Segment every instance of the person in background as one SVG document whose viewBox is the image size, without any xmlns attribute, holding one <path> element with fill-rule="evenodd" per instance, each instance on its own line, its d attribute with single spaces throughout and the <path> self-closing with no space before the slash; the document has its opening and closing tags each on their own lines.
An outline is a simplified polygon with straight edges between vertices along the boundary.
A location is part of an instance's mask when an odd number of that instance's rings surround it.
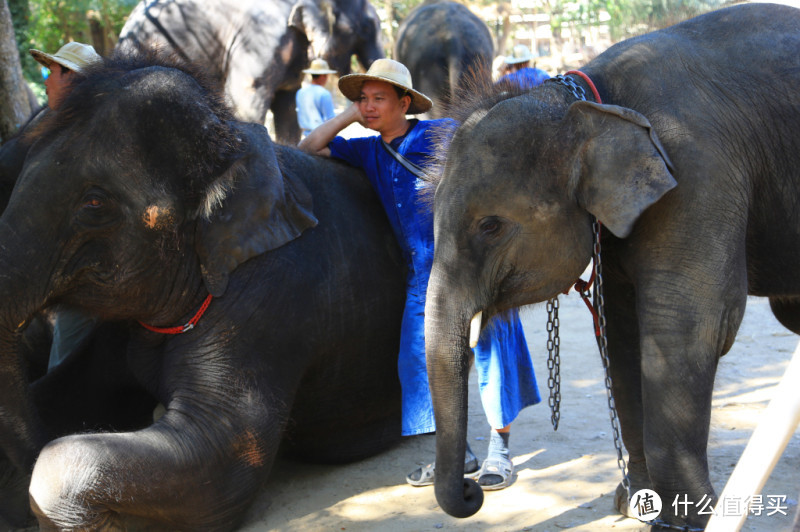
<svg viewBox="0 0 800 532">
<path fill-rule="evenodd" d="M 87 68 L 103 61 L 92 46 L 76 42 L 69 42 L 62 47 L 53 55 L 31 48 L 30 53 L 43 67 L 49 110 L 57 112 L 74 86 L 82 79 Z M 74 309 L 62 306 L 55 311 L 53 337 L 48 364 L 49 372 L 74 353 L 86 345 L 97 323 L 96 318 Z"/>
<path fill-rule="evenodd" d="M 408 119 L 406 115 L 426 113 L 432 106 L 431 99 L 413 89 L 411 75 L 404 65 L 390 59 L 379 59 L 374 62 L 366 73 L 343 76 L 339 81 L 339 89 L 353 103 L 341 113 L 312 131 L 298 146 L 309 153 L 338 158 L 364 170 L 382 202 L 402 251 L 408 268 L 406 302 L 402 321 L 398 370 L 402 392 L 402 435 L 407 436 L 436 432 L 425 358 L 424 319 L 425 297 L 433 259 L 434 244 L 432 212 L 421 205 L 418 191 L 422 186 L 423 167 L 434 148 L 433 132 L 437 127 L 452 131 L 458 124 L 452 119 L 422 120 Z M 468 445 L 465 457 L 465 472 L 476 478 L 484 490 L 505 489 L 513 480 L 513 468 L 508 449 L 510 425 L 522 408 L 540 402 L 531 359 L 518 314 L 514 311 L 508 321 L 497 317 L 485 329 L 474 352 L 482 403 L 491 428 L 488 455 L 481 467 Z M 431 463 L 411 472 L 406 478 L 410 485 L 423 486 L 434 484 L 435 464 Z M 377 136 L 345 139 L 337 134 L 355 121 L 378 132 Z"/>
<path fill-rule="evenodd" d="M 51 55 L 39 50 L 32 49 L 28 52 L 44 67 L 43 73 L 48 101 L 48 107 L 53 110 L 57 110 L 71 90 L 72 86 L 82 77 L 86 68 L 103 60 L 91 45 L 74 42 L 70 42 L 61 47 L 55 54 Z"/>
<path fill-rule="evenodd" d="M 311 75 L 311 82 L 297 91 L 296 96 L 296 108 L 299 125 L 303 136 L 307 136 L 311 131 L 334 116 L 334 108 L 331 93 L 325 88 L 329 74 L 337 74 L 336 70 L 330 69 L 328 63 L 322 59 L 314 59 L 308 69 L 303 70 L 303 73 Z"/>
<path fill-rule="evenodd" d="M 529 89 L 542 83 L 551 77 L 546 72 L 540 69 L 530 65 L 533 58 L 530 50 L 526 45 L 518 44 L 513 47 L 511 54 L 505 57 L 508 73 L 499 79 L 498 83 L 509 83 L 518 86 L 523 89 Z"/>
<path fill-rule="evenodd" d="M 499 55 L 493 60 L 492 67 L 492 78 L 493 82 L 497 82 L 506 74 L 507 70 L 507 66 L 505 62 L 505 55 Z"/>
</svg>

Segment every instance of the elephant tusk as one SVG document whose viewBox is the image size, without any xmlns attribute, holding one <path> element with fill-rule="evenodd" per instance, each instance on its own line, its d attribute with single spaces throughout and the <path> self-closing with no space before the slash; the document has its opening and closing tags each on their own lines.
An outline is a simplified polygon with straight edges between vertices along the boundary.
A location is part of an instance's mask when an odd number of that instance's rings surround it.
<svg viewBox="0 0 800 532">
<path fill-rule="evenodd" d="M 470 326 L 470 330 L 469 341 L 470 348 L 475 348 L 477 345 L 479 337 L 481 331 L 482 319 L 482 311 L 480 311 L 475 314 L 471 320 Z"/>
</svg>

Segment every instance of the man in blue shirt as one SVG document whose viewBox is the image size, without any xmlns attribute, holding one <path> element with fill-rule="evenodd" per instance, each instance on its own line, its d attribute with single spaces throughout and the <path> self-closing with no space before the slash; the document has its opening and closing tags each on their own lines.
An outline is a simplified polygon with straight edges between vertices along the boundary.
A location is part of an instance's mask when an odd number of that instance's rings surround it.
<svg viewBox="0 0 800 532">
<path fill-rule="evenodd" d="M 299 147 L 308 152 L 338 158 L 364 170 L 377 193 L 387 214 L 408 266 L 407 295 L 401 330 L 401 341 L 398 368 L 402 391 L 402 434 L 406 436 L 435 432 L 435 426 L 425 360 L 424 319 L 425 296 L 433 258 L 434 246 L 432 212 L 419 204 L 419 191 L 425 184 L 419 177 L 434 147 L 433 130 L 453 129 L 458 125 L 451 119 L 428 120 L 407 119 L 406 115 L 424 113 L 432 107 L 431 99 L 413 89 L 409 71 L 404 65 L 390 59 L 381 59 L 374 62 L 367 73 L 344 76 L 339 81 L 339 89 L 353 104 L 340 114 L 316 129 L 300 143 Z M 465 471 L 477 477 L 484 490 L 501 489 L 512 483 L 513 465 L 509 457 L 508 440 L 510 425 L 522 408 L 540 401 L 529 353 L 518 315 L 514 312 L 510 321 L 499 319 L 485 329 L 474 351 L 482 403 L 492 429 L 488 456 L 479 470 L 476 458 L 467 445 Z M 407 475 L 407 482 L 416 486 L 431 485 L 434 479 L 434 464 L 429 464 Z M 355 121 L 378 132 L 379 136 L 345 139 L 337 134 Z"/>
<path fill-rule="evenodd" d="M 551 77 L 544 71 L 535 67 L 535 62 L 533 67 L 530 66 L 533 57 L 528 47 L 519 43 L 513 47 L 511 54 L 505 57 L 508 73 L 499 79 L 497 83 L 509 83 L 519 86 L 524 89 L 529 89 L 538 85 Z"/>
<path fill-rule="evenodd" d="M 314 59 L 308 69 L 303 70 L 303 73 L 311 75 L 311 83 L 299 89 L 296 95 L 296 108 L 298 120 L 303 136 L 307 135 L 314 129 L 334 116 L 334 108 L 331 94 L 325 87 L 329 74 L 335 74 L 337 70 L 332 70 L 324 59 Z"/>
</svg>

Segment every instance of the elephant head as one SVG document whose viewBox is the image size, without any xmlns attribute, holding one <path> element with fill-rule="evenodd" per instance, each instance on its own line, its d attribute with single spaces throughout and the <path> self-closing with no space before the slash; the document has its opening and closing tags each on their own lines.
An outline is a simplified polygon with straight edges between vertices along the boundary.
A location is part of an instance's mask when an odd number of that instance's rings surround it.
<svg viewBox="0 0 800 532">
<path fill-rule="evenodd" d="M 345 2 L 333 0 L 300 0 L 293 6 L 289 19 L 289 26 L 305 35 L 309 42 L 308 54 L 310 59 L 317 57 L 323 58 L 341 75 L 349 74 L 351 56 L 355 54 L 359 62 L 367 69 L 374 60 L 384 57 L 380 44 L 380 20 L 373 6 L 366 0 L 357 0 Z"/>
<path fill-rule="evenodd" d="M 492 107 L 474 111 L 455 133 L 446 156 L 443 174 L 435 192 L 434 211 L 435 256 L 427 294 L 425 333 L 428 370 L 437 427 L 436 496 L 441 507 L 451 515 L 465 517 L 479 510 L 482 499 L 473 481 L 463 479 L 463 443 L 466 439 L 466 398 L 470 327 L 482 327 L 491 316 L 511 308 L 546 300 L 564 291 L 580 276 L 592 256 L 592 222 L 595 217 L 613 234 L 623 238 L 633 231 L 638 217 L 676 184 L 669 170 L 669 162 L 646 118 L 630 109 L 581 101 L 571 104 L 556 83 L 550 83 L 535 92 L 501 101 Z"/>
<path fill-rule="evenodd" d="M 295 93 L 300 88 L 303 77 L 302 71 L 314 57 L 322 57 L 342 75 L 349 73 L 351 57 L 354 53 L 365 68 L 383 55 L 380 39 L 380 23 L 375 9 L 365 0 L 220 0 L 213 2 L 198 0 L 156 0 L 149 2 L 142 2 L 133 10 L 121 31 L 118 48 L 143 50 L 154 49 L 168 50 L 184 60 L 199 64 L 224 87 L 237 119 L 264 124 L 268 111 L 272 111 L 275 123 L 275 136 L 279 142 L 296 145 L 300 136 L 295 109 Z"/>
<path fill-rule="evenodd" d="M 0 443 L 8 456 L 20 470 L 28 472 L 46 437 L 29 402 L 25 379 L 18 358 L 20 333 L 33 315 L 52 304 L 63 303 L 107 319 L 137 320 L 153 324 L 175 323 L 209 294 L 223 295 L 230 272 L 249 258 L 284 244 L 315 223 L 310 196 L 302 183 L 289 181 L 281 173 L 264 127 L 234 122 L 220 95 L 173 65 L 136 67 L 137 60 L 120 58 L 94 74 L 73 90 L 63 108 L 49 115 L 30 133 L 31 149 L 0 223 L 0 257 L 4 303 L 0 309 L 0 339 L 4 368 L 0 398 Z"/>
</svg>

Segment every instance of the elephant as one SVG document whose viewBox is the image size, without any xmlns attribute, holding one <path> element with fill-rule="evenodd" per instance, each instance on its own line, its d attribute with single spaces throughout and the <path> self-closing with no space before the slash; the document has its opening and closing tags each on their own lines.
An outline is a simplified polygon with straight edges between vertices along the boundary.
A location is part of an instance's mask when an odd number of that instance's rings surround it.
<svg viewBox="0 0 800 532">
<path fill-rule="evenodd" d="M 226 0 L 211 2 L 200 0 L 154 0 L 139 3 L 130 15 L 121 31 L 117 47 L 147 48 L 158 47 L 175 53 L 185 60 L 196 62 L 207 66 L 209 75 L 225 85 L 225 92 L 239 120 L 264 124 L 268 109 L 273 113 L 276 139 L 281 142 L 295 144 L 301 139 L 295 108 L 295 96 L 311 59 L 321 57 L 342 76 L 350 72 L 352 54 L 366 69 L 376 59 L 384 57 L 380 36 L 380 20 L 373 6 L 366 0 Z"/>
<path fill-rule="evenodd" d="M 473 83 L 491 80 L 491 66 L 494 54 L 494 42 L 486 24 L 462 4 L 447 0 L 433 0 L 422 4 L 414 9 L 400 24 L 393 56 L 408 68 L 415 83 L 415 88 L 428 96 L 435 102 L 429 114 L 433 119 L 448 116 L 448 108 L 456 94 Z"/>
<path fill-rule="evenodd" d="M 793 333 L 800 333 L 800 195 L 800 91 L 800 10 L 780 5 L 750 4 L 717 10 L 670 27 L 617 43 L 582 68 L 519 95 L 493 93 L 488 87 L 453 115 L 462 123 L 438 156 L 441 173 L 432 181 L 435 249 L 425 312 L 427 364 L 437 427 L 435 495 L 440 506 L 450 515 L 465 517 L 478 511 L 484 498 L 476 483 L 463 477 L 469 330 L 482 327 L 493 314 L 557 297 L 581 275 L 597 248 L 601 293 L 595 292 L 595 306 L 604 310 L 598 342 L 607 346 L 612 389 L 628 459 L 629 494 L 648 487 L 660 496 L 664 509 L 652 526 L 703 528 L 708 517 L 699 505 L 717 498 L 709 476 L 707 453 L 712 392 L 718 359 L 730 349 L 742 319 L 748 294 L 767 297 L 776 318 Z M 622 512 L 629 504 L 623 488 L 615 502 Z"/>
<path fill-rule="evenodd" d="M 199 71 L 176 60 L 117 53 L 74 88 L 62 107 L 29 132 L 31 145 L 22 171 L 0 220 L 0 268 L 2 272 L 0 432 L 3 459 L 15 467 L 15 480 L 42 529 L 231 530 L 237 526 L 268 475 L 279 447 L 297 458 L 330 463 L 352 461 L 380 452 L 400 440 L 400 394 L 396 362 L 405 292 L 402 258 L 386 217 L 364 174 L 350 166 L 273 143 L 263 125 L 236 121 L 221 94 Z M 26 382 L 20 334 L 32 317 L 58 303 L 125 325 L 126 342 L 107 356 L 122 356 L 142 387 L 164 406 L 165 414 L 138 430 L 75 433 L 56 438 Z M 58 366 L 51 377 L 55 381 L 69 369 Z"/>
</svg>

